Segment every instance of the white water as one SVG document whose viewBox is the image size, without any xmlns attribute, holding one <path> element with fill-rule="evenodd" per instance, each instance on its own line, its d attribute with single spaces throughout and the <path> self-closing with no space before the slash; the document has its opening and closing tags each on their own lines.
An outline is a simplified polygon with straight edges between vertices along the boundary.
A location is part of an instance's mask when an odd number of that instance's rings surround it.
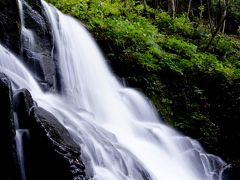
<svg viewBox="0 0 240 180">
<path fill-rule="evenodd" d="M 25 27 L 25 21 L 24 17 L 23 4 L 27 6 L 30 10 L 31 8 L 26 4 L 28 3 L 24 3 L 26 2 L 22 0 L 18 0 L 18 4 L 20 12 L 20 17 L 22 25 L 21 28 L 21 40 L 22 46 L 23 46 L 28 49 L 33 49 L 35 46 L 35 42 L 36 44 L 34 37 L 34 33 L 30 30 Z"/>
<path fill-rule="evenodd" d="M 24 129 L 17 129 L 16 132 L 16 148 L 18 157 L 19 165 L 20 163 L 20 168 L 21 180 L 26 180 L 25 166 L 24 152 L 24 148 L 22 147 L 24 147 L 23 142 L 24 142 L 23 138 L 24 134 L 27 136 L 29 136 L 29 131 Z"/>
<path fill-rule="evenodd" d="M 129 88 L 124 88 L 116 79 L 107 66 L 101 53 L 92 38 L 79 22 L 68 16 L 62 14 L 52 7 L 43 2 L 44 7 L 47 12 L 53 31 L 56 45 L 56 49 L 59 53 L 58 60 L 62 78 L 63 90 L 62 94 L 43 93 L 29 71 L 7 50 L 0 46 L 0 72 L 3 72 L 12 80 L 14 89 L 23 88 L 27 88 L 31 93 L 38 105 L 44 108 L 56 116 L 61 123 L 68 129 L 74 139 L 80 146 L 83 152 L 83 157 L 86 162 L 93 165 L 94 173 L 93 179 L 102 180 L 140 180 L 144 179 L 163 180 L 221 180 L 222 173 L 226 164 L 219 158 L 213 155 L 206 154 L 197 141 L 181 135 L 171 128 L 162 123 L 157 114 L 145 97 L 134 90 Z"/>
</svg>

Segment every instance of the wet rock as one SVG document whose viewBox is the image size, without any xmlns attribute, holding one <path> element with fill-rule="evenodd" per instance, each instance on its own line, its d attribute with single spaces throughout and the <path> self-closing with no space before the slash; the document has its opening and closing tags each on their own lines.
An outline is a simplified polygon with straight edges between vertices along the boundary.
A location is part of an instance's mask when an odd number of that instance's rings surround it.
<svg viewBox="0 0 240 180">
<path fill-rule="evenodd" d="M 55 60 L 54 62 L 53 46 L 54 48 L 53 41 L 53 37 L 51 27 L 46 14 L 40 0 L 24 0 L 23 3 L 23 7 L 25 27 L 30 30 L 30 37 L 26 37 L 29 35 L 28 33 L 25 34 L 26 38 L 23 38 L 22 45 L 22 50 L 24 61 L 27 65 L 36 75 L 36 79 L 40 82 L 45 82 L 49 86 L 42 89 L 58 89 L 59 83 L 58 85 L 57 72 L 57 68 Z M 32 44 L 31 41 L 35 41 Z"/>
<path fill-rule="evenodd" d="M 36 104 L 33 100 L 30 93 L 27 89 L 21 89 L 14 92 L 14 110 L 17 114 L 20 129 L 25 132 L 22 137 L 23 141 L 23 148 L 25 160 L 25 167 L 26 175 L 28 180 L 53 180 L 51 179 L 78 180 L 87 179 L 92 176 L 93 171 L 90 164 L 86 162 L 84 158 L 81 154 L 81 150 L 77 144 L 73 141 L 70 135 L 66 129 L 62 126 L 54 116 L 45 110 L 36 106 Z M 84 168 L 86 164 L 88 168 Z"/>
<path fill-rule="evenodd" d="M 17 114 L 18 120 L 18 124 L 20 129 L 28 129 L 29 119 L 29 112 L 31 108 L 32 107 L 34 106 L 34 102 L 30 93 L 27 89 L 22 89 L 15 92 L 14 93 L 14 110 Z"/>
<path fill-rule="evenodd" d="M 54 179 L 75 180 L 81 180 L 86 179 L 85 172 L 85 167 L 80 157 L 81 151 L 79 147 L 72 139 L 70 135 L 67 130 L 63 127 L 53 115 L 45 110 L 39 107 L 33 107 L 30 114 L 31 120 L 30 130 L 31 138 L 31 157 L 27 158 L 31 161 L 29 169 L 31 179 L 36 180 L 50 180 Z"/>
<path fill-rule="evenodd" d="M 10 82 L 8 79 L 5 75 L 0 73 L 0 179 L 3 180 L 19 180 L 19 176 L 18 165 L 16 150 L 15 139 L 15 132 L 13 116 L 13 110 L 12 91 Z"/>
<path fill-rule="evenodd" d="M 50 90 L 55 91 L 60 89 L 60 79 L 59 77 L 56 58 L 54 56 L 54 46 L 52 30 L 45 11 L 42 5 L 40 0 L 21 0 L 22 4 L 22 11 L 20 7 L 19 8 L 18 0 L 0 0 L 0 43 L 4 46 L 12 51 L 17 55 L 22 57 L 23 62 L 34 74 L 36 81 L 37 79 L 41 86 L 43 84 L 43 90 Z M 21 10 L 23 13 L 23 18 L 21 21 Z"/>
<path fill-rule="evenodd" d="M 0 0 L 0 43 L 4 45 L 4 46 L 18 54 L 20 51 L 20 40 L 21 26 L 19 13 L 17 0 Z"/>
</svg>

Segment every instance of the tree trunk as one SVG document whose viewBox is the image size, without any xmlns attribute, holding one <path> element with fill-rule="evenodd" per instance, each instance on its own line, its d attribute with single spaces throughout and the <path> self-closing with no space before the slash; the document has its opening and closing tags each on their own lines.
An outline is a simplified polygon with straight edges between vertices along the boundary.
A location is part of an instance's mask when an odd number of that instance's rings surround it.
<svg viewBox="0 0 240 180">
<path fill-rule="evenodd" d="M 212 34 L 214 30 L 214 25 L 211 13 L 211 0 L 207 0 L 208 14 L 209 23 L 211 32 Z"/>
<path fill-rule="evenodd" d="M 199 2 L 201 2 L 200 15 L 200 22 L 202 20 L 203 14 L 203 4 L 202 0 Z"/>
<path fill-rule="evenodd" d="M 187 15 L 188 19 L 189 17 L 189 15 L 190 13 L 192 0 L 189 0 L 188 8 Z"/>
<path fill-rule="evenodd" d="M 168 0 L 168 13 L 173 17 L 175 17 L 176 7 L 175 0 Z"/>
<path fill-rule="evenodd" d="M 224 3 L 224 7 L 222 15 L 220 20 L 214 32 L 211 37 L 211 38 L 206 47 L 205 50 L 206 51 L 208 50 L 212 42 L 222 26 L 225 20 L 227 12 L 227 8 L 229 4 L 230 0 L 228 0 L 226 3 L 226 0 L 224 0 L 223 3 Z"/>
<path fill-rule="evenodd" d="M 226 20 L 224 20 L 222 28 L 222 32 L 224 35 L 226 23 Z"/>
</svg>

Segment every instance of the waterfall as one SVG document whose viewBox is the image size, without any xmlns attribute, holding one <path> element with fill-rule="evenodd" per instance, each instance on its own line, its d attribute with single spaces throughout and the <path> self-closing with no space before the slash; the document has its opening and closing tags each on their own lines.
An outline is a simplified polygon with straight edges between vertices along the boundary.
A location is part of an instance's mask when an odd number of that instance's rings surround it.
<svg viewBox="0 0 240 180">
<path fill-rule="evenodd" d="M 37 104 L 55 115 L 61 124 L 65 126 L 70 133 L 73 139 L 78 143 L 83 153 L 82 157 L 92 164 L 94 172 L 93 179 L 100 180 L 221 180 L 226 163 L 218 157 L 211 154 L 207 154 L 198 142 L 177 132 L 173 129 L 162 122 L 157 113 L 147 98 L 133 89 L 128 88 L 121 85 L 108 67 L 102 54 L 93 39 L 80 22 L 70 17 L 63 14 L 43 1 L 42 3 L 52 27 L 52 32 L 54 36 L 55 50 L 58 54 L 58 61 L 63 89 L 59 94 L 42 91 L 31 72 L 11 52 L 0 45 L 0 71 L 6 74 L 12 82 L 13 89 L 25 88 L 29 90 Z M 24 36 L 31 35 L 24 27 Z M 31 40 L 31 44 L 35 41 Z"/>
<path fill-rule="evenodd" d="M 16 144 L 18 159 L 20 166 L 20 170 L 21 178 L 22 180 L 26 180 L 27 178 L 26 179 L 25 167 L 24 152 L 23 145 L 24 147 L 23 142 L 23 137 L 24 135 L 28 136 L 29 133 L 28 130 L 18 129 L 16 131 Z"/>
</svg>

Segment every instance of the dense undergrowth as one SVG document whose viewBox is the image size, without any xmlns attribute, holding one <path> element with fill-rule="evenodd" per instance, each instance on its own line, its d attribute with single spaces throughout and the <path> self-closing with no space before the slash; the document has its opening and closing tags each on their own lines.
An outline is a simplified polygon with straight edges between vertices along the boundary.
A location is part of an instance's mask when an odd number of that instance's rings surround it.
<svg viewBox="0 0 240 180">
<path fill-rule="evenodd" d="M 85 26 L 91 31 L 101 47 L 113 69 L 118 76 L 124 77 L 129 85 L 136 88 L 140 88 L 153 102 L 165 121 L 171 124 L 186 134 L 201 141 L 207 150 L 221 156 L 236 167 L 239 166 L 240 137 L 240 42 L 236 38 L 222 34 L 218 34 L 214 39 L 210 46 L 206 48 L 211 36 L 211 32 L 204 21 L 190 21 L 184 13 L 173 18 L 163 11 L 154 9 L 135 1 L 129 0 L 124 1 L 116 0 L 47 0 L 51 3 L 65 13 L 69 14 L 82 21 Z"/>
</svg>

